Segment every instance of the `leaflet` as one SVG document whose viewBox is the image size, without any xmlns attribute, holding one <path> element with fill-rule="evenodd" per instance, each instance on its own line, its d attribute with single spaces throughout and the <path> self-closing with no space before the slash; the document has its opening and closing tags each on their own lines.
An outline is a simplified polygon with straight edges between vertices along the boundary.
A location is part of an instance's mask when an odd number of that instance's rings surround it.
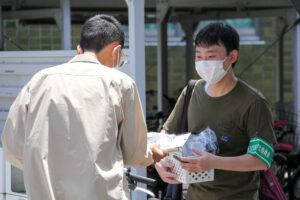
<svg viewBox="0 0 300 200">
<path fill-rule="evenodd" d="M 149 134 L 148 132 L 148 142 L 151 143 L 158 143 L 160 144 L 160 148 L 163 152 L 167 152 L 167 153 L 171 152 L 175 152 L 182 148 L 190 136 L 191 133 L 187 133 L 179 135 L 171 134 L 158 133 L 154 132 L 150 132 Z"/>
</svg>

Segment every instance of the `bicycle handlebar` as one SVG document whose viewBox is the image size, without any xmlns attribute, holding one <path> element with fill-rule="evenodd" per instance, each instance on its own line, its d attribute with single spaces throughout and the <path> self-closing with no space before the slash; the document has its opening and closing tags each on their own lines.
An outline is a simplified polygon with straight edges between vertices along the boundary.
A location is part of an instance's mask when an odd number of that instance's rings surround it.
<svg viewBox="0 0 300 200">
<path fill-rule="evenodd" d="M 130 169 L 126 168 L 124 168 L 124 171 L 127 178 L 128 182 L 135 182 L 133 181 L 143 183 L 150 186 L 155 187 L 157 184 L 157 180 L 156 180 L 149 178 L 134 174 L 131 173 Z"/>
</svg>

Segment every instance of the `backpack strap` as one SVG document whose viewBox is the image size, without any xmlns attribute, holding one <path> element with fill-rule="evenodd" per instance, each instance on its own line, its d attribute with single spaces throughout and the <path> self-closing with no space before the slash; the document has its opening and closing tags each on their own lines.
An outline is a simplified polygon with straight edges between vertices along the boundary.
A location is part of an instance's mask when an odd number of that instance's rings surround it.
<svg viewBox="0 0 300 200">
<path fill-rule="evenodd" d="M 193 79 L 191 80 L 189 80 L 187 87 L 185 98 L 184 100 L 183 111 L 181 123 L 181 133 L 189 131 L 188 130 L 188 124 L 187 113 L 190 100 L 194 87 L 197 81 L 198 80 Z"/>
<path fill-rule="evenodd" d="M 183 133 L 188 131 L 187 114 L 189 103 L 192 93 L 194 87 L 197 80 L 193 80 L 193 79 L 188 82 L 185 98 L 184 101 L 182 117 L 181 123 L 180 132 Z M 165 197 L 168 197 L 173 200 L 181 200 L 182 198 L 182 184 L 168 184 L 167 189 L 167 193 Z"/>
</svg>

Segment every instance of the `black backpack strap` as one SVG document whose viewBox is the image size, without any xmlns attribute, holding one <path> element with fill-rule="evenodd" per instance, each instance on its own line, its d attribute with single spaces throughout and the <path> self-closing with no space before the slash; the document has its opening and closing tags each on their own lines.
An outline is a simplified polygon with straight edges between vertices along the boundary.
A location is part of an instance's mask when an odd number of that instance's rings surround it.
<svg viewBox="0 0 300 200">
<path fill-rule="evenodd" d="M 193 90 L 194 87 L 197 81 L 198 80 L 191 79 L 193 80 L 189 80 L 187 87 L 186 93 L 184 101 L 183 109 L 183 113 L 181 123 L 181 133 L 187 132 L 188 130 L 188 124 L 187 113 L 190 100 Z"/>
<path fill-rule="evenodd" d="M 182 119 L 181 124 L 181 133 L 187 132 L 188 130 L 187 116 L 187 112 L 189 104 L 193 89 L 197 80 L 190 80 L 188 83 L 185 97 L 184 102 Z M 169 199 L 174 200 L 182 200 L 182 184 L 168 184 L 167 189 L 167 193 L 165 197 L 169 197 Z"/>
</svg>

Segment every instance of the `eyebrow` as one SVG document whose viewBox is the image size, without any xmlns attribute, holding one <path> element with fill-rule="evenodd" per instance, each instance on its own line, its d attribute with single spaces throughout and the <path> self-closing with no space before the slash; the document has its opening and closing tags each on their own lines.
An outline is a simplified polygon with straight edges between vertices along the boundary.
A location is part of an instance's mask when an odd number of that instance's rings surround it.
<svg viewBox="0 0 300 200">
<path fill-rule="evenodd" d="M 209 50 L 205 52 L 210 53 L 218 52 L 216 50 L 212 49 Z M 197 50 L 196 49 L 196 53 L 201 53 L 201 51 Z"/>
</svg>

